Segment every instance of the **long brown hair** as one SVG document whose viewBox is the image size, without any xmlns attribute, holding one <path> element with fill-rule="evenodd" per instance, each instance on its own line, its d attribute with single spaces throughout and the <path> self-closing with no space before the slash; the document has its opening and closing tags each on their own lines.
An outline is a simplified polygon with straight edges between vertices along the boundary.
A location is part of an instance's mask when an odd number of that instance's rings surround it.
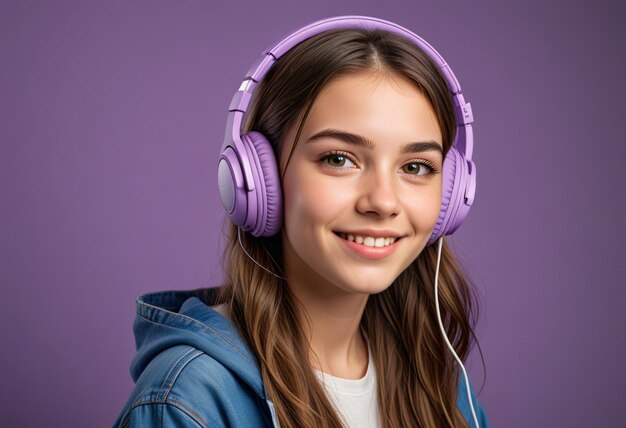
<svg viewBox="0 0 626 428">
<path fill-rule="evenodd" d="M 378 398 L 382 427 L 468 427 L 456 404 L 459 381 L 459 371 L 439 330 L 435 308 L 434 278 L 437 255 L 435 245 L 428 245 L 405 271 L 384 291 L 369 297 L 361 322 L 361 328 L 367 336 L 378 375 Z M 244 253 L 238 241 L 237 227 L 227 220 L 227 241 L 223 258 L 226 280 L 215 303 L 229 303 L 231 319 L 258 359 L 265 389 L 274 406 L 281 428 L 331 428 L 344 426 L 309 363 L 309 348 L 300 319 L 303 308 L 290 290 L 288 282 L 281 276 L 283 266 L 280 234 L 267 238 L 258 238 L 241 231 L 241 244 L 257 263 L 275 272 L 276 276 L 261 268 Z M 443 76 L 432 59 L 410 41 L 388 32 L 344 29 L 324 32 L 302 42 L 279 59 L 256 89 L 252 105 L 243 129 L 262 132 L 273 145 L 277 160 L 283 148 L 287 131 L 291 126 L 298 126 L 295 138 L 297 142 L 312 104 L 326 83 L 339 76 L 366 70 L 376 70 L 398 74 L 411 80 L 431 103 L 441 129 L 445 156 L 452 144 L 456 130 L 453 101 Z M 474 287 L 444 242 L 439 280 L 440 310 L 445 330 L 460 359 L 465 360 L 476 340 L 473 330 L 479 315 Z"/>
</svg>

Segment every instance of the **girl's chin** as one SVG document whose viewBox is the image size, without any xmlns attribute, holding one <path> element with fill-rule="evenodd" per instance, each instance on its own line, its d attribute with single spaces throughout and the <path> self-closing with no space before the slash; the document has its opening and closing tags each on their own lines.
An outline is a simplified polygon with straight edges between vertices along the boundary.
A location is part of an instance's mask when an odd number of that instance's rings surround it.
<svg viewBox="0 0 626 428">
<path fill-rule="evenodd" d="M 394 281 L 386 277 L 382 278 L 378 281 L 371 277 L 364 278 L 361 282 L 355 280 L 359 278 L 353 278 L 348 282 L 344 282 L 341 286 L 341 288 L 347 291 L 357 294 L 366 294 L 370 295 L 379 293 L 386 290 Z"/>
</svg>

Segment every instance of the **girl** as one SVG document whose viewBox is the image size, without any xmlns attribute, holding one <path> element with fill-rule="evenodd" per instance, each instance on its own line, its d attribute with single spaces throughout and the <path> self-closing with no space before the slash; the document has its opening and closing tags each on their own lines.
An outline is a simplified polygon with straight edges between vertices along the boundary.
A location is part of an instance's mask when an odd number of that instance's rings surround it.
<svg viewBox="0 0 626 428">
<path fill-rule="evenodd" d="M 138 351 L 130 369 L 137 385 L 115 426 L 254 427 L 488 427 L 487 419 L 469 384 L 461 362 L 470 352 L 476 318 L 473 289 L 441 237 L 458 229 L 472 202 L 475 189 L 470 109 L 451 70 L 433 48 L 407 30 L 386 21 L 365 17 L 338 17 L 310 24 L 276 45 L 252 69 L 231 103 L 225 141 L 218 167 L 220 194 L 229 216 L 227 249 L 224 254 L 226 281 L 222 287 L 185 292 L 177 291 L 148 294 L 138 299 L 135 329 Z"/>
</svg>

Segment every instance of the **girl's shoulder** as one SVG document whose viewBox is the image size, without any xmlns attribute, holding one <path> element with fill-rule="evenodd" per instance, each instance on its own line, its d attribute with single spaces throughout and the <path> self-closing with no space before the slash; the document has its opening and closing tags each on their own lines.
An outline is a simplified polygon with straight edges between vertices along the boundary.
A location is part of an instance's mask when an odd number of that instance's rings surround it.
<svg viewBox="0 0 626 428">
<path fill-rule="evenodd" d="M 234 325 L 220 313 L 205 303 L 203 290 L 152 292 L 139 297 L 136 303 L 137 314 L 133 325 L 137 352 L 131 364 L 131 374 L 136 384 L 115 425 L 119 427 L 148 426 L 209 426 L 213 427 L 228 426 L 232 427 L 267 426 L 262 422 L 269 419 L 271 425 L 270 406 L 267 401 L 260 371 L 256 359 Z"/>
<path fill-rule="evenodd" d="M 208 354 L 192 346 L 186 345 L 176 345 L 162 351 L 154 357 L 139 377 L 129 399 L 114 425 L 116 427 L 139 427 L 152 426 L 175 427 L 213 427 L 230 426 L 235 427 L 266 426 L 267 404 L 259 396 L 243 386 L 233 372 Z"/>
</svg>

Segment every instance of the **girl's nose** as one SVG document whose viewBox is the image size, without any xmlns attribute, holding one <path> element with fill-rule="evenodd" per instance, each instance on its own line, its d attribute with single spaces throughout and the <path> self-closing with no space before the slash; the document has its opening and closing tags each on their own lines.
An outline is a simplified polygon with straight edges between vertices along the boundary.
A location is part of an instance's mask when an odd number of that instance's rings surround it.
<svg viewBox="0 0 626 428">
<path fill-rule="evenodd" d="M 376 215 L 382 217 L 395 216 L 400 213 L 400 204 L 394 179 L 389 173 L 373 172 L 362 182 L 362 188 L 356 206 L 357 210 L 364 214 Z"/>
</svg>

